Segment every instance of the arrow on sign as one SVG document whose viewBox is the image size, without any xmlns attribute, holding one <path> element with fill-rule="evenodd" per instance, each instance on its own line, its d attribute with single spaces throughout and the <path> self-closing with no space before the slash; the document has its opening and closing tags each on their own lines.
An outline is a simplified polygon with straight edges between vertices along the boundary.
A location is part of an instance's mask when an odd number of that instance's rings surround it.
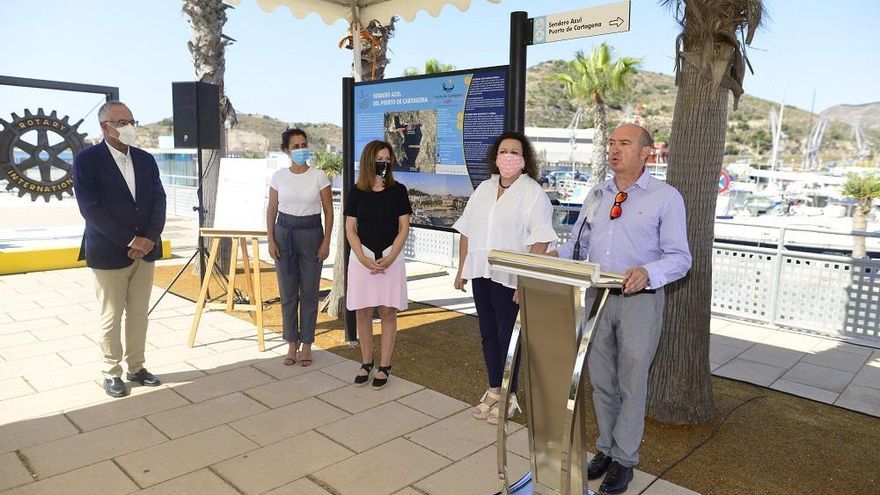
<svg viewBox="0 0 880 495">
<path fill-rule="evenodd" d="M 622 18 L 618 16 L 617 18 L 610 21 L 609 20 L 609 24 L 615 27 L 619 27 L 620 26 L 625 22 Z"/>
</svg>

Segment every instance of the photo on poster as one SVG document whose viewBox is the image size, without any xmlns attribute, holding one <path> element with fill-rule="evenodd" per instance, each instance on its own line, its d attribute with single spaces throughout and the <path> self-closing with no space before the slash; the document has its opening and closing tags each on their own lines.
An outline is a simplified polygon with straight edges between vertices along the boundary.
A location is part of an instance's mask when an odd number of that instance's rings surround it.
<svg viewBox="0 0 880 495">
<path fill-rule="evenodd" d="M 394 171 L 435 173 L 437 161 L 437 139 L 436 110 L 402 111 L 386 112 L 384 118 L 385 140 L 393 146 L 396 164 Z"/>
<path fill-rule="evenodd" d="M 412 223 L 434 227 L 450 228 L 461 215 L 473 190 L 469 178 L 465 175 L 450 175 L 415 173 L 400 172 L 395 174 L 395 179 L 407 187 L 411 204 L 413 210 Z"/>
</svg>

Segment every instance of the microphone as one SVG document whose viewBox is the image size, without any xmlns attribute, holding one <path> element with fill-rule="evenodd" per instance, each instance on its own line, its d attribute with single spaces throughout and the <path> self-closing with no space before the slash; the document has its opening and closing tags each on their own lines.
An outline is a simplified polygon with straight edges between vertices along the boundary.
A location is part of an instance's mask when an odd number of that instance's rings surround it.
<svg viewBox="0 0 880 495">
<path fill-rule="evenodd" d="M 585 225 L 592 220 L 596 208 L 601 201 L 602 195 L 602 191 L 600 186 L 598 186 L 589 193 L 581 224 L 574 247 L 572 259 L 577 261 L 580 260 L 581 238 Z"/>
</svg>

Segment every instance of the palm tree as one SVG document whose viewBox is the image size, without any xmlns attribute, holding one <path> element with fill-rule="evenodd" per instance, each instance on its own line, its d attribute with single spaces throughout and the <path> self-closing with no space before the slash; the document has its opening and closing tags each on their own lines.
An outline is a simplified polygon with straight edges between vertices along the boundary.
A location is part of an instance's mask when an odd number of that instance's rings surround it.
<svg viewBox="0 0 880 495">
<path fill-rule="evenodd" d="M 584 56 L 583 50 L 576 52 L 574 60 L 570 62 L 566 72 L 556 74 L 554 78 L 563 83 L 567 94 L 571 96 L 581 113 L 590 107 L 594 108 L 594 127 L 592 167 L 591 183 L 595 184 L 605 180 L 607 164 L 606 149 L 606 138 L 607 128 L 605 98 L 623 93 L 628 87 L 631 77 L 636 74 L 641 59 L 633 57 L 624 57 L 614 60 L 612 47 L 602 42 L 597 48 L 593 49 L 589 57 Z"/>
<path fill-rule="evenodd" d="M 649 381 L 648 414 L 656 420 L 679 423 L 694 423 L 709 420 L 714 412 L 709 361 L 709 336 L 712 287 L 712 246 L 714 234 L 714 213 L 727 129 L 728 93 L 734 93 L 734 110 L 742 93 L 742 83 L 747 62 L 744 53 L 745 46 L 750 44 L 763 16 L 762 0 L 662 0 L 673 12 L 683 29 L 676 41 L 676 84 L 678 88 L 670 138 L 667 181 L 681 191 L 687 210 L 688 239 L 693 259 L 690 275 L 666 289 L 667 300 L 663 331 Z"/>
<path fill-rule="evenodd" d="M 397 18 L 393 16 L 388 24 L 384 25 L 376 19 L 371 20 L 366 26 L 355 23 L 351 23 L 350 30 L 360 30 L 357 38 L 351 32 L 339 42 L 340 48 L 354 49 L 355 45 L 354 40 L 358 41 L 360 56 L 352 66 L 353 76 L 356 81 L 383 80 L 385 68 L 391 60 L 387 57 L 387 49 L 388 41 L 393 35 Z"/>
<path fill-rule="evenodd" d="M 874 175 L 868 175 L 848 174 L 843 189 L 843 195 L 856 199 L 858 204 L 853 213 L 853 219 L 852 230 L 863 232 L 867 230 L 867 220 L 866 215 L 870 212 L 873 199 L 880 198 L 880 176 Z M 855 258 L 862 258 L 866 256 L 865 237 L 858 235 L 854 235 L 852 257 Z"/>
<path fill-rule="evenodd" d="M 424 74 L 437 74 L 456 70 L 456 66 L 449 64 L 445 64 L 435 59 L 432 58 L 425 61 L 424 70 L 423 72 L 419 68 L 413 67 L 409 67 L 404 70 L 403 75 L 406 76 L 412 76 Z"/>
<path fill-rule="evenodd" d="M 339 45 L 353 50 L 357 44 L 360 48 L 360 57 L 352 67 L 353 75 L 356 81 L 380 80 L 384 78 L 385 68 L 390 61 L 387 57 L 387 47 L 388 41 L 393 35 L 395 21 L 398 19 L 394 16 L 386 26 L 374 19 L 361 29 L 359 36 L 355 38 L 351 33 Z M 322 304 L 322 310 L 326 309 L 327 313 L 334 318 L 343 318 L 346 310 L 344 302 L 345 293 L 344 286 L 344 278 L 346 274 L 346 267 L 344 261 L 344 245 L 345 239 L 344 218 L 337 218 L 335 224 L 337 231 L 337 239 L 333 270 L 333 280 L 330 292 Z M 340 212 L 345 211 L 343 206 L 345 198 L 340 197 Z M 357 24 L 351 24 L 355 29 Z M 352 42 L 357 39 L 358 43 Z"/>
<path fill-rule="evenodd" d="M 225 47 L 236 41 L 221 33 L 227 20 L 226 9 L 233 8 L 219 0 L 183 0 L 182 11 L 187 17 L 192 33 L 192 40 L 187 44 L 193 59 L 196 80 L 219 86 L 220 104 L 220 117 L 219 128 L 223 129 L 227 121 L 232 125 L 238 124 L 235 111 L 224 91 L 225 59 Z M 208 154 L 210 159 L 204 166 L 205 174 L 203 180 L 203 199 L 206 212 L 205 220 L 206 226 L 213 226 L 219 176 L 219 159 L 226 154 L 226 133 L 221 133 L 221 149 L 216 153 L 211 150 Z M 218 260 L 224 273 L 228 273 L 231 247 L 231 240 L 225 239 L 221 244 Z"/>
</svg>

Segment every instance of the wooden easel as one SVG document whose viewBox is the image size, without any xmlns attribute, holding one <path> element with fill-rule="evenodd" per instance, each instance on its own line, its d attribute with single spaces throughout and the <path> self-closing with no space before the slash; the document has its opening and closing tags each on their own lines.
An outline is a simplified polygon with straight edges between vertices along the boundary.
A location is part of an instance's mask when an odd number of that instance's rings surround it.
<svg viewBox="0 0 880 495">
<path fill-rule="evenodd" d="M 212 309 L 223 309 L 228 312 L 235 311 L 255 312 L 255 321 L 257 329 L 257 342 L 259 351 L 265 351 L 264 337 L 260 261 L 259 252 L 259 240 L 267 238 L 267 231 L 226 230 L 207 228 L 203 228 L 199 230 L 203 237 L 212 239 L 209 257 L 206 272 L 202 274 L 202 281 L 193 321 L 187 344 L 188 347 L 193 347 L 202 313 L 205 308 Z M 207 296 L 211 277 L 211 273 L 217 259 L 220 243 L 222 238 L 230 238 L 232 242 L 227 291 L 225 302 L 207 302 Z M 234 304 L 234 291 L 237 268 L 239 245 L 241 250 L 245 278 L 250 304 Z M 255 270 L 251 270 L 247 247 L 248 239 L 251 243 L 254 255 Z"/>
</svg>

